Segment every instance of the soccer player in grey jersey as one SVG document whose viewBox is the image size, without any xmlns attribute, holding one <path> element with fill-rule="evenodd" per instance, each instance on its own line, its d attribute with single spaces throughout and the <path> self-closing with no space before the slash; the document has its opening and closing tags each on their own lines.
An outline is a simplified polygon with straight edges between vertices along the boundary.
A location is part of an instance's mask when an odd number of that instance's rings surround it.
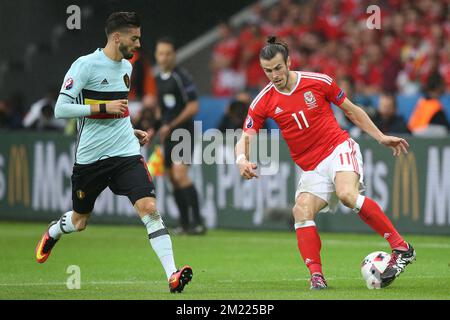
<svg viewBox="0 0 450 320">
<path fill-rule="evenodd" d="M 99 194 L 108 186 L 115 194 L 128 196 L 147 229 L 151 245 L 159 258 L 167 276 L 170 292 L 181 292 L 186 284 L 191 280 L 193 273 L 189 265 L 177 270 L 174 260 L 171 238 L 157 210 L 154 186 L 146 165 L 140 153 L 140 147 L 148 142 L 149 138 L 146 132 L 132 129 L 127 103 L 132 67 L 128 59 L 132 58 L 133 54 L 140 46 L 140 20 L 135 12 L 117 12 L 110 15 L 106 22 L 107 46 L 76 60 L 66 74 L 55 109 L 55 117 L 60 118 L 78 118 L 79 129 L 76 156 L 72 177 L 72 192 L 73 210 L 64 213 L 60 219 L 51 223 L 36 247 L 36 258 L 39 263 L 44 263 L 49 256 L 53 247 L 62 235 L 84 230 Z"/>
</svg>

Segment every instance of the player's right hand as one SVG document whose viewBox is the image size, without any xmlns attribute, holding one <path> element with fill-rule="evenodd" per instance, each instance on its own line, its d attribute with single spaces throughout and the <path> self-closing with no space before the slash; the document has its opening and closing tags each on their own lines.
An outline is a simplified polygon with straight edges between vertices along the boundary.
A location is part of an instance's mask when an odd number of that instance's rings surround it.
<svg viewBox="0 0 450 320">
<path fill-rule="evenodd" d="M 128 104 L 128 101 L 125 99 L 121 99 L 119 100 L 115 100 L 110 102 L 106 104 L 106 113 L 109 114 L 113 114 L 122 115 L 126 112 Z"/>
<path fill-rule="evenodd" d="M 253 171 L 257 169 L 257 165 L 248 161 L 249 160 L 243 159 L 238 163 L 238 164 L 240 172 L 240 175 L 245 179 L 249 180 L 253 178 L 259 178 L 259 176 L 254 172 L 256 171 Z"/>
</svg>

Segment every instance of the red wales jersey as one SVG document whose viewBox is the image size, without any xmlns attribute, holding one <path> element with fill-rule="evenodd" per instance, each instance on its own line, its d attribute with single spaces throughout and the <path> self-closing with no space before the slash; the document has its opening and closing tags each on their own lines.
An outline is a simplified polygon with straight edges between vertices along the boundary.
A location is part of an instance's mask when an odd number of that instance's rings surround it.
<svg viewBox="0 0 450 320">
<path fill-rule="evenodd" d="M 337 146 L 349 138 L 348 133 L 340 128 L 334 116 L 330 103 L 340 106 L 346 98 L 345 93 L 338 87 L 333 79 L 324 74 L 308 72 L 297 72 L 297 83 L 290 93 L 279 92 L 272 83 L 268 84 L 253 101 L 249 108 L 248 114 L 243 128 L 245 132 L 252 130 L 257 132 L 262 128 L 266 118 L 271 118 L 277 123 L 288 146 L 292 157 L 295 162 L 302 170 L 307 171 L 315 169 L 320 162 L 332 153 Z"/>
</svg>

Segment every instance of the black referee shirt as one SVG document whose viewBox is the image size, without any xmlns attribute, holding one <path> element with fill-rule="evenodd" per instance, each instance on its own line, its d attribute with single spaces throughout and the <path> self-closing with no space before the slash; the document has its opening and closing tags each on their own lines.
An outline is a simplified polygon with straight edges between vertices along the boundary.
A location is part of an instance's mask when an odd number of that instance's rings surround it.
<svg viewBox="0 0 450 320">
<path fill-rule="evenodd" d="M 161 110 L 161 119 L 163 124 L 168 124 L 180 114 L 186 106 L 188 102 L 197 100 L 197 93 L 196 88 L 191 76 L 183 69 L 176 66 L 170 73 L 157 72 L 156 76 L 156 80 L 158 95 L 158 100 Z M 178 128 L 193 129 L 193 120 L 192 118 L 184 123 L 179 125 Z"/>
</svg>

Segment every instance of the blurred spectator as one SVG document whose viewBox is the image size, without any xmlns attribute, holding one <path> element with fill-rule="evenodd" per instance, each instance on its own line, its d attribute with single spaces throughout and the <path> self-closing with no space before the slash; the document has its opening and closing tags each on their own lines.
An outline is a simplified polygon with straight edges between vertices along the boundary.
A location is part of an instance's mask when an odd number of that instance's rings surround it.
<svg viewBox="0 0 450 320">
<path fill-rule="evenodd" d="M 381 41 L 381 50 L 383 55 L 382 64 L 382 91 L 389 93 L 395 93 L 398 91 L 396 79 L 398 75 L 402 68 L 399 55 L 400 49 L 400 44 L 399 39 L 396 39 L 394 33 L 385 33 Z"/>
<path fill-rule="evenodd" d="M 62 131 L 65 129 L 67 122 L 65 119 L 56 119 L 54 116 L 54 109 L 58 93 L 59 92 L 55 90 L 51 90 L 42 98 L 32 104 L 29 111 L 25 116 L 22 123 L 24 128 L 34 129 L 39 131 L 43 130 L 45 131 L 49 130 Z"/>
<path fill-rule="evenodd" d="M 383 133 L 388 134 L 410 134 L 410 132 L 405 121 L 401 116 L 397 114 L 396 97 L 392 94 L 385 93 L 380 95 L 378 108 L 375 113 L 372 119 L 375 124 Z"/>
<path fill-rule="evenodd" d="M 130 83 L 131 85 L 128 97 L 129 102 L 128 104 L 131 120 L 138 116 L 139 111 L 143 108 L 152 106 L 150 105 L 155 101 L 157 94 L 156 84 L 150 63 L 143 53 L 144 52 L 139 51 L 134 53 L 133 57 L 130 61 L 133 66 L 133 70 Z"/>
<path fill-rule="evenodd" d="M 275 5 L 267 10 L 266 19 L 262 20 L 264 21 L 261 26 L 261 31 L 264 36 L 273 35 L 279 35 L 282 27 L 282 7 L 277 5 Z"/>
<path fill-rule="evenodd" d="M 344 91 L 349 100 L 354 101 L 355 101 L 353 97 L 354 91 L 354 86 L 352 78 L 348 76 L 345 76 L 337 80 L 338 86 Z M 345 115 L 345 114 L 341 109 L 337 107 L 333 107 L 333 109 L 334 115 L 339 124 L 341 128 L 346 130 L 350 129 L 353 125 L 353 124 Z"/>
<path fill-rule="evenodd" d="M 265 42 L 265 38 L 261 32 L 259 25 L 251 23 L 247 25 L 241 32 L 239 36 L 239 43 L 244 44 L 240 51 L 239 63 L 240 62 L 239 68 L 245 70 L 246 80 L 246 88 L 253 93 L 257 94 L 262 86 L 267 83 L 263 70 L 260 66 L 259 57 L 259 53 Z"/>
<path fill-rule="evenodd" d="M 257 2 L 252 5 L 252 6 L 249 14 L 246 19 L 247 23 L 260 24 L 263 18 L 263 9 L 260 3 L 261 2 Z"/>
<path fill-rule="evenodd" d="M 445 81 L 446 87 L 446 92 L 450 94 L 450 41 L 447 41 L 444 48 L 441 50 L 440 54 L 441 60 L 439 65 L 440 71 Z M 450 31 L 449 29 L 449 33 L 450 35 Z"/>
<path fill-rule="evenodd" d="M 231 96 L 245 88 L 246 79 L 245 78 L 245 73 L 240 70 L 238 66 L 239 50 L 239 43 L 237 37 L 233 35 L 231 28 L 226 22 L 219 25 L 220 41 L 214 46 L 210 66 L 213 73 L 213 94 L 216 96 Z"/>
<path fill-rule="evenodd" d="M 3 101 L 0 100 L 0 129 L 15 130 L 22 128 L 23 106 L 23 98 L 21 94 L 17 93 L 7 99 Z"/>
<path fill-rule="evenodd" d="M 402 47 L 401 57 L 404 67 L 398 76 L 397 83 L 400 93 L 409 94 L 415 94 L 420 92 L 420 73 L 425 62 L 429 48 L 426 42 L 422 41 L 420 33 L 416 26 L 411 25 L 407 28 L 405 33 L 406 39 L 406 44 Z"/>
<path fill-rule="evenodd" d="M 224 133 L 226 132 L 226 129 L 242 129 L 248 109 L 248 104 L 238 100 L 232 100 L 230 104 L 228 105 L 224 115 L 218 127 L 219 130 Z"/>
<path fill-rule="evenodd" d="M 7 102 L 7 101 L 0 100 L 0 129 L 10 129 L 6 126 L 8 125 L 9 107 L 10 108 Z"/>
<path fill-rule="evenodd" d="M 380 1 L 358 0 L 341 0 L 307 1 L 281 0 L 264 10 L 256 6 L 248 23 L 239 30 L 240 56 L 240 70 L 245 73 L 247 88 L 256 93 L 266 84 L 258 59 L 258 52 L 268 35 L 273 34 L 288 42 L 294 69 L 324 73 L 336 78 L 351 77 L 355 85 L 356 95 L 372 96 L 386 92 L 391 93 L 418 94 L 430 72 L 436 64 L 446 84 L 446 90 L 450 93 L 450 8 L 445 0 L 402 1 L 398 0 Z M 368 29 L 366 23 L 369 16 L 365 9 L 373 3 L 381 7 L 381 29 Z"/>
<path fill-rule="evenodd" d="M 450 127 L 449 123 L 444 112 L 443 107 L 439 99 L 442 94 L 444 86 L 443 80 L 439 73 L 440 72 L 433 72 L 428 78 L 424 90 L 424 97 L 420 99 L 415 107 L 410 119 L 408 123 L 408 127 L 414 135 L 423 136 L 443 136 L 449 133 Z"/>
<path fill-rule="evenodd" d="M 350 17 L 343 12 L 341 6 L 341 1 L 330 0 L 326 0 L 321 2 L 319 9 L 321 13 L 317 18 L 316 26 L 319 32 L 328 40 L 340 39 L 344 36 L 344 32 L 343 27 L 346 21 Z"/>
<path fill-rule="evenodd" d="M 242 91 L 235 95 L 235 100 L 242 102 L 248 106 L 246 107 L 250 106 L 251 102 L 252 102 L 253 98 L 249 92 L 245 91 Z"/>
<path fill-rule="evenodd" d="M 145 131 L 148 131 L 154 128 L 157 122 L 156 97 L 153 102 L 154 103 L 147 102 L 148 106 L 142 108 L 137 114 L 133 121 L 133 126 L 136 130 L 137 129 Z"/>
</svg>

